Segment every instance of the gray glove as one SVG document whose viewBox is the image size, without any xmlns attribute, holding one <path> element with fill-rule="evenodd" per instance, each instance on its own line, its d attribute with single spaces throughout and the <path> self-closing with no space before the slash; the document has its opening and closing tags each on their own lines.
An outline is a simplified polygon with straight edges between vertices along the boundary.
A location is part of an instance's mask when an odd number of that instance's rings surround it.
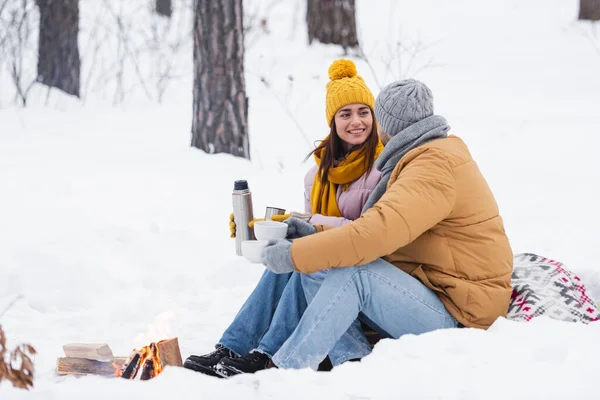
<svg viewBox="0 0 600 400">
<path fill-rule="evenodd" d="M 316 233 L 316 229 L 314 225 L 311 224 L 295 217 L 291 217 L 284 221 L 288 226 L 287 234 L 287 238 L 292 239 L 298 238 L 310 235 Z"/>
<path fill-rule="evenodd" d="M 277 239 L 275 240 L 270 240 L 263 249 L 261 255 L 263 264 L 274 273 L 279 274 L 293 272 L 295 269 L 292 261 L 290 252 L 292 243 L 285 239 Z"/>
</svg>

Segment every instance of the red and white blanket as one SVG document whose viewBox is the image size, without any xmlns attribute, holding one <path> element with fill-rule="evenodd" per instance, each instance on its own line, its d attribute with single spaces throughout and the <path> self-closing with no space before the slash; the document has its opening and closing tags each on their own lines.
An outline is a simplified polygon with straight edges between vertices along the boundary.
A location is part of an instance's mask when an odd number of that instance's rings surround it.
<svg viewBox="0 0 600 400">
<path fill-rule="evenodd" d="M 535 254 L 524 253 L 515 255 L 512 279 L 513 292 L 507 315 L 509 320 L 528 321 L 539 316 L 545 316 L 564 321 L 588 323 L 600 320 L 600 312 L 594 300 L 589 297 L 586 291 L 585 286 L 579 277 L 569 270 L 561 263 Z"/>
</svg>

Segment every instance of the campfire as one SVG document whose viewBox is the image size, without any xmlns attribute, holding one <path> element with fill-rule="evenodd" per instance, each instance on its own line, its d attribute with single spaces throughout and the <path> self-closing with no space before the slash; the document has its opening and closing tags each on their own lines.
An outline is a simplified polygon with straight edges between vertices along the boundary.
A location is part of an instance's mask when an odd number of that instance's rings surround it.
<svg viewBox="0 0 600 400">
<path fill-rule="evenodd" d="M 57 358 L 56 372 L 61 375 L 82 375 L 91 374 L 118 377 L 129 379 L 149 380 L 159 375 L 167 365 L 180 367 L 183 365 L 177 337 L 154 342 L 140 349 L 134 349 L 128 357 L 113 357 L 112 352 L 107 344 L 70 344 L 62 346 L 66 357 Z"/>
<path fill-rule="evenodd" d="M 123 365 L 116 370 L 116 375 L 126 379 L 135 379 L 141 368 L 140 380 L 148 380 L 160 374 L 163 370 L 162 363 L 160 356 L 160 351 L 156 343 L 152 343 L 148 346 L 146 346 L 139 350 L 134 350 Z M 115 367 L 119 367 L 116 363 Z"/>
</svg>

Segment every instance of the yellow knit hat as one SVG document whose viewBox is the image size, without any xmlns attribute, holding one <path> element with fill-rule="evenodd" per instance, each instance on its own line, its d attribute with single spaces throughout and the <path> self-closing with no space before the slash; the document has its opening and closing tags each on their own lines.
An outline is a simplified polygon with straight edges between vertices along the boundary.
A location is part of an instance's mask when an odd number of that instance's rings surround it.
<svg viewBox="0 0 600 400">
<path fill-rule="evenodd" d="M 351 60 L 343 59 L 338 59 L 331 64 L 328 71 L 330 80 L 326 86 L 327 90 L 326 95 L 326 116 L 328 125 L 331 126 L 332 119 L 337 111 L 344 106 L 349 104 L 358 103 L 366 104 L 372 109 L 374 109 L 374 97 L 361 76 L 357 75 L 356 65 Z"/>
</svg>

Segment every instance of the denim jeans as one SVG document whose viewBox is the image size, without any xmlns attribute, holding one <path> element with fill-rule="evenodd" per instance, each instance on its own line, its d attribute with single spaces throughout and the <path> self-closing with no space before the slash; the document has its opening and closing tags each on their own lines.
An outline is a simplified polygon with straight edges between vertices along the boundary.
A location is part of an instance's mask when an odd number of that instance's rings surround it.
<svg viewBox="0 0 600 400">
<path fill-rule="evenodd" d="M 218 342 L 240 356 L 244 356 L 253 350 L 257 350 L 272 357 L 295 329 L 307 305 L 300 279 L 300 274 L 296 272 L 283 274 L 276 274 L 266 269 L 254 290 L 243 305 L 233 321 L 223 334 Z"/>
<path fill-rule="evenodd" d="M 359 320 L 355 320 L 341 337 L 328 354 L 333 367 L 351 359 L 359 359 L 367 355 L 371 352 L 371 347 L 364 334 Z M 307 302 L 310 304 L 314 298 L 327 275 L 329 270 L 325 270 L 310 274 L 301 274 L 301 280 Z"/>
<path fill-rule="evenodd" d="M 405 334 L 419 334 L 439 329 L 457 327 L 457 322 L 445 308 L 435 293 L 416 279 L 382 259 L 378 259 L 364 266 L 337 268 L 329 270 L 318 292 L 306 310 L 296 329 L 272 359 L 276 366 L 283 368 L 317 368 L 319 364 L 334 347 L 336 343 L 362 313 L 372 327 L 394 338 L 398 338 Z"/>
</svg>

